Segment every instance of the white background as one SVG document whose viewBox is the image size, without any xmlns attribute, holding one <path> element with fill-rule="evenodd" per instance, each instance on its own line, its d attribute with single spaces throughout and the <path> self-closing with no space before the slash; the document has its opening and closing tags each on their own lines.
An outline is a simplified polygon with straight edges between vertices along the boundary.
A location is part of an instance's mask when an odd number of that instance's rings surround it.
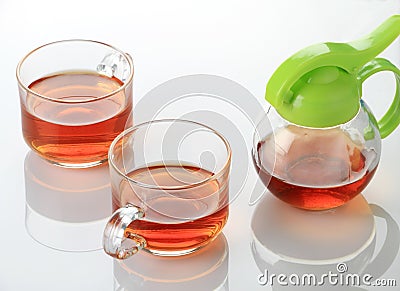
<svg viewBox="0 0 400 291">
<path fill-rule="evenodd" d="M 344 41 L 353 39 L 369 31 L 390 15 L 400 11 L 399 0 L 348 0 L 328 1 L 316 0 L 238 1 L 230 0 L 176 1 L 86 1 L 0 0 L 0 35 L 1 53 L 0 88 L 3 97 L 0 109 L 1 126 L 0 210 L 0 290 L 114 290 L 112 261 L 100 251 L 88 253 L 65 253 L 47 248 L 33 240 L 27 233 L 25 227 L 25 212 L 24 159 L 29 150 L 22 139 L 18 95 L 15 76 L 16 63 L 29 51 L 42 44 L 56 40 L 75 38 L 93 39 L 111 44 L 131 54 L 135 64 L 134 88 L 136 101 L 151 89 L 161 83 L 178 76 L 201 73 L 218 75 L 234 80 L 248 89 L 263 103 L 264 88 L 267 80 L 277 66 L 286 58 L 299 49 L 312 43 L 326 41 Z M 231 205 L 231 217 L 224 231 L 229 243 L 229 290 L 269 289 L 257 285 L 257 276 L 260 272 L 254 262 L 250 249 L 250 219 L 253 208 L 247 206 L 249 193 L 245 193 Z M 364 194 L 368 201 L 379 205 L 400 222 L 400 200 L 398 191 L 400 130 L 396 130 L 393 134 L 383 141 L 382 159 L 376 176 Z M 384 112 L 393 91 L 391 79 L 382 78 L 365 89 L 367 101 L 378 115 Z M 398 255 L 384 277 L 397 279 L 400 285 L 400 259 Z M 399 46 L 394 45 L 384 54 L 396 64 L 400 65 L 400 53 Z M 384 238 L 385 230 L 383 225 L 382 233 L 378 232 L 378 250 Z"/>
</svg>

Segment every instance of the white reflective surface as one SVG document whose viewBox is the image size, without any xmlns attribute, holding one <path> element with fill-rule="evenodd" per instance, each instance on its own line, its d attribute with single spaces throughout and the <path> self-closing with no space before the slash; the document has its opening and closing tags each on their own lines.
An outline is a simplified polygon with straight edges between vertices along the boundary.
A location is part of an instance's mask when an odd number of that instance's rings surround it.
<svg viewBox="0 0 400 291">
<path fill-rule="evenodd" d="M 59 167 L 44 160 L 30 150 L 24 159 L 26 203 L 25 228 L 34 240 L 46 246 L 63 251 L 80 252 L 97 250 L 101 249 L 102 233 L 105 224 L 112 210 L 110 196 L 111 187 L 108 168 L 108 164 L 96 167 L 83 169 L 71 169 Z"/>
<path fill-rule="evenodd" d="M 266 82 L 277 66 L 295 51 L 314 42 L 350 40 L 369 31 L 391 14 L 400 10 L 399 0 L 349 0 L 327 1 L 314 0 L 252 1 L 124 1 L 120 2 L 100 1 L 20 1 L 2 0 L 0 4 L 0 30 L 2 66 L 0 88 L 3 96 L 0 116 L 2 161 L 0 169 L 0 238 L 0 291 L 29 290 L 97 290 L 117 290 L 116 263 L 101 251 L 83 252 L 64 252 L 47 247 L 50 243 L 34 241 L 25 229 L 26 203 L 44 218 L 36 230 L 47 236 L 49 216 L 53 224 L 61 220 L 59 212 L 53 213 L 54 205 L 47 209 L 33 206 L 34 196 L 25 187 L 27 181 L 24 171 L 24 160 L 29 151 L 22 138 L 18 95 L 15 74 L 16 63 L 29 51 L 42 44 L 59 39 L 84 38 L 99 40 L 119 47 L 132 55 L 135 66 L 134 86 L 136 103 L 149 91 L 163 82 L 179 76 L 199 73 L 220 75 L 239 83 L 255 95 L 260 103 L 266 105 L 263 98 Z M 273 290 L 270 285 L 261 286 L 257 281 L 266 260 L 262 254 L 256 261 L 251 245 L 254 239 L 250 223 L 256 207 L 248 207 L 248 201 L 256 179 L 255 171 L 249 171 L 249 176 L 241 194 L 231 203 L 229 220 L 224 230 L 229 247 L 227 282 L 222 283 L 223 288 L 231 290 Z M 383 142 L 381 162 L 374 178 L 363 194 L 369 205 L 376 204 L 393 219 L 392 226 L 400 223 L 400 197 L 398 191 L 400 130 L 398 129 Z M 396 250 L 396 243 L 387 240 L 387 222 L 378 215 L 373 217 L 376 230 L 374 248 L 367 246 L 369 264 L 358 264 L 381 278 L 394 278 L 400 286 L 400 258 Z M 366 100 L 378 117 L 384 112 L 394 91 L 392 77 L 383 74 L 374 78 L 364 89 Z M 98 244 L 81 245 L 80 237 L 69 241 L 52 241 L 52 248 L 72 250 L 97 248 Z M 71 230 L 82 229 L 82 222 L 99 221 L 105 213 L 88 217 L 80 217 L 83 213 L 73 211 L 65 216 L 70 224 L 72 219 L 80 220 L 78 224 L 67 226 Z M 243 132 L 250 127 L 240 113 L 226 110 L 220 106 L 221 111 Z M 400 48 L 394 44 L 384 55 L 400 66 Z M 100 204 L 83 201 L 78 205 L 86 205 L 90 208 Z M 382 249 L 393 255 L 377 257 Z M 354 290 L 377 290 L 373 288 L 361 287 Z M 246 137 L 246 145 L 251 147 L 251 140 Z M 41 191 L 42 198 L 50 194 Z M 46 238 L 54 239 L 55 232 Z M 397 290 L 382 287 L 378 290 Z M 332 233 L 340 232 L 332 227 Z M 61 209 L 69 211 L 69 206 Z M 203 285 L 207 288 L 215 285 Z"/>
</svg>

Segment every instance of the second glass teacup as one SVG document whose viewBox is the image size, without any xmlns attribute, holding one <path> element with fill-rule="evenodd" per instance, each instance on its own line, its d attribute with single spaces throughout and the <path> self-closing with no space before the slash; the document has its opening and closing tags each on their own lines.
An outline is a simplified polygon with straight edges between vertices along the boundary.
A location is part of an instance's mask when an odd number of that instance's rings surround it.
<svg viewBox="0 0 400 291">
<path fill-rule="evenodd" d="M 104 232 L 103 245 L 105 252 L 114 257 L 124 259 L 134 254 L 142 248 L 155 255 L 174 256 L 191 253 L 211 242 L 220 233 L 228 218 L 229 186 L 229 177 L 231 157 L 231 149 L 226 139 L 216 131 L 204 125 L 195 122 L 182 120 L 159 120 L 141 124 L 126 130 L 115 139 L 109 150 L 109 159 L 114 213 L 107 225 Z"/>
</svg>

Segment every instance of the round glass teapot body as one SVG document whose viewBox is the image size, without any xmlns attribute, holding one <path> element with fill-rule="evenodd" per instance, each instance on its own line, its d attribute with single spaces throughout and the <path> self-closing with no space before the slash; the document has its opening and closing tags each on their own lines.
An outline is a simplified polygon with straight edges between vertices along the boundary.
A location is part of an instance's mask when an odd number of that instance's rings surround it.
<svg viewBox="0 0 400 291">
<path fill-rule="evenodd" d="M 271 107 L 267 115 L 272 125 L 273 131 L 257 128 L 258 135 L 254 135 L 253 154 L 254 162 L 261 180 L 265 182 L 266 186 L 273 195 L 286 202 L 296 207 L 311 210 L 322 210 L 337 207 L 347 202 L 359 194 L 367 185 L 373 176 L 379 163 L 381 148 L 381 139 L 377 122 L 365 102 L 361 101 L 359 112 L 353 119 L 346 123 L 334 127 L 322 128 L 313 128 L 296 125 L 285 120 Z"/>
</svg>

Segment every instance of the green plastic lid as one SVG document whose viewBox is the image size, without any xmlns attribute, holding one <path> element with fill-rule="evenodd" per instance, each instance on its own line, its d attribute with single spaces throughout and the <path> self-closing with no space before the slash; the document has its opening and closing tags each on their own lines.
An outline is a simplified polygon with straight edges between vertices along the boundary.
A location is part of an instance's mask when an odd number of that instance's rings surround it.
<svg viewBox="0 0 400 291">
<path fill-rule="evenodd" d="M 266 89 L 266 99 L 277 111 L 281 116 L 290 122 L 304 126 L 321 128 L 334 126 L 345 123 L 355 117 L 359 110 L 362 91 L 362 82 L 373 73 L 384 70 L 395 71 L 396 67 L 372 69 L 371 61 L 397 38 L 400 33 L 400 15 L 394 15 L 388 19 L 370 34 L 358 40 L 347 43 L 324 43 L 311 46 L 298 52 L 282 63 L 269 80 Z"/>
</svg>

